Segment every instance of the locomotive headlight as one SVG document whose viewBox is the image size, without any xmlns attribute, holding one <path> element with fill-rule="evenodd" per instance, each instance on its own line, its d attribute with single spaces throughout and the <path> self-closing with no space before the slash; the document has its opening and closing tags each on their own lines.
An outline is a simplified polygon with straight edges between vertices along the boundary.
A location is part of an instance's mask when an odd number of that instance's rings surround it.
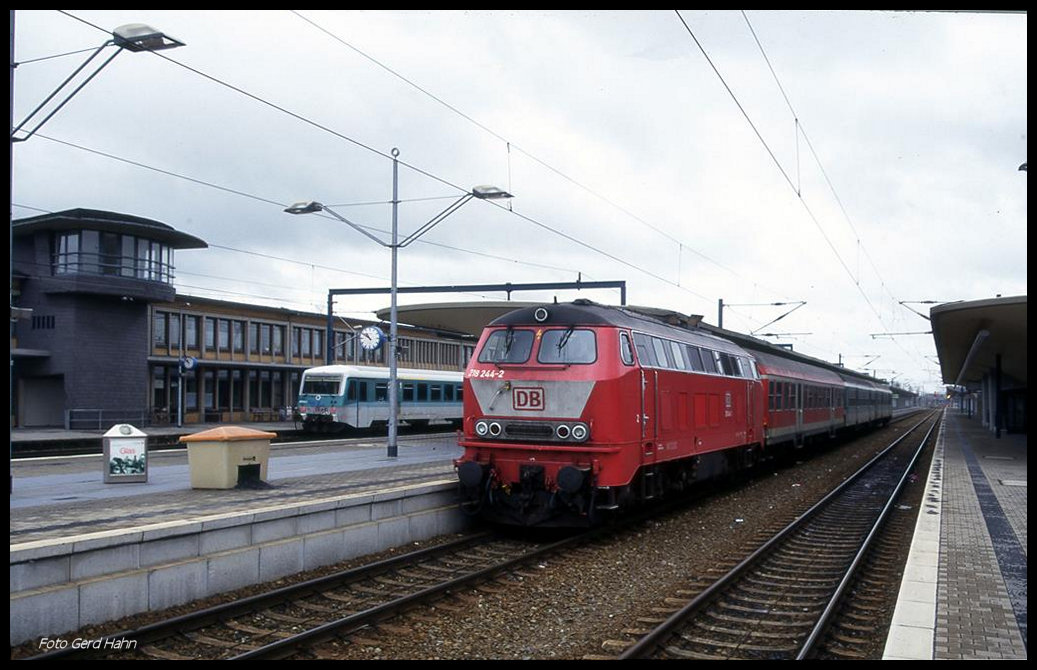
<svg viewBox="0 0 1037 670">
<path fill-rule="evenodd" d="M 500 435 L 502 431 L 501 424 L 495 422 L 490 423 L 488 428 L 490 435 L 496 437 Z"/>
<path fill-rule="evenodd" d="M 569 426 L 562 424 L 556 427 L 555 433 L 559 439 L 566 440 L 570 438 L 571 432 Z"/>
<path fill-rule="evenodd" d="M 489 427 L 487 422 L 483 421 L 478 421 L 475 425 L 475 431 L 477 435 L 481 437 L 485 437 L 489 431 Z"/>
<path fill-rule="evenodd" d="M 582 442 L 588 438 L 589 434 L 589 428 L 584 424 L 580 423 L 574 425 L 571 429 L 571 435 L 574 440 Z"/>
</svg>

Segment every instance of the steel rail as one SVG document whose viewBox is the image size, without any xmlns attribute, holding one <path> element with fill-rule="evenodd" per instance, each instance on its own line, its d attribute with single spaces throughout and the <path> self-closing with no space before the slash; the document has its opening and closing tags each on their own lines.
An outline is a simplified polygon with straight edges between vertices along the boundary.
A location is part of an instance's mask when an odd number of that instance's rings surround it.
<svg viewBox="0 0 1037 670">
<path fill-rule="evenodd" d="M 713 583 L 686 605 L 671 615 L 661 624 L 624 651 L 618 658 L 622 660 L 642 658 L 659 645 L 660 641 L 668 635 L 693 613 L 708 604 L 714 596 L 739 578 L 769 553 L 778 544 L 786 539 L 800 527 L 817 515 L 833 500 L 851 486 L 887 454 L 921 426 L 932 418 L 935 414 L 930 414 L 910 428 L 838 486 L 750 554 L 727 573 Z"/>
<path fill-rule="evenodd" d="M 347 635 L 372 623 L 400 612 L 412 606 L 434 600 L 453 590 L 483 581 L 495 575 L 526 563 L 540 556 L 552 553 L 569 545 L 586 541 L 588 533 L 564 539 L 497 564 L 382 604 L 367 610 L 361 611 L 233 657 L 227 660 L 281 659 L 300 648 L 341 634 Z"/>
<path fill-rule="evenodd" d="M 889 515 L 901 491 L 939 422 L 938 420 L 929 428 L 904 471 L 898 483 L 872 527 L 842 579 L 821 616 L 796 656 L 796 660 L 804 660 L 813 649 L 822 632 L 826 627 L 836 608 L 842 600 L 842 596 L 857 572 L 858 568 L 870 549 L 873 542 Z"/>
<path fill-rule="evenodd" d="M 491 532 L 485 531 L 447 543 L 430 547 L 302 582 L 157 622 L 139 628 L 101 637 L 90 642 L 98 642 L 97 648 L 105 649 L 105 641 L 135 640 L 139 643 L 148 643 L 238 616 L 245 613 L 295 599 L 300 596 L 390 570 L 411 563 L 478 543 L 492 536 Z M 79 649 L 71 647 L 30 657 L 24 660 L 51 660 L 71 657 L 81 654 L 88 655 L 94 645 L 86 644 Z"/>
</svg>

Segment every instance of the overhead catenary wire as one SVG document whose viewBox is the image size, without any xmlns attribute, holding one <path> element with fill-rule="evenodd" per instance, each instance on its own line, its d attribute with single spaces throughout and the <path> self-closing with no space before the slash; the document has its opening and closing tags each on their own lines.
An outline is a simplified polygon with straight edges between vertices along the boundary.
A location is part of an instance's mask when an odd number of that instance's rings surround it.
<svg viewBox="0 0 1037 670">
<path fill-rule="evenodd" d="M 846 222 L 855 237 L 858 251 L 864 254 L 879 280 L 879 284 L 889 297 L 898 304 L 903 304 L 892 292 L 864 244 L 861 236 L 853 222 L 837 190 L 814 147 L 775 69 L 746 12 L 742 9 L 741 13 L 782 96 L 795 122 L 797 145 L 797 171 L 799 164 L 799 149 L 798 138 L 802 136 L 813 157 L 815 162 Z M 858 268 L 858 277 L 857 282 L 859 287 L 860 268 Z M 898 340 L 897 345 L 903 347 Z M 802 197 L 801 191 L 797 194 Z M 880 316 L 879 321 L 883 323 Z"/>
<path fill-rule="evenodd" d="M 820 222 L 802 195 L 798 187 L 779 160 L 726 80 L 679 10 L 674 10 L 679 20 L 745 119 L 791 189 L 796 192 L 798 200 L 839 263 L 869 308 L 882 326 L 886 328 L 881 314 L 867 295 Z M 904 353 L 910 355 L 899 341 L 894 340 Z M 788 102 L 783 89 L 779 84 L 782 94 Z"/>
<path fill-rule="evenodd" d="M 657 280 L 677 287 L 701 298 L 706 299 L 705 297 L 693 291 L 689 291 L 680 285 L 679 277 L 677 283 L 652 271 L 648 271 L 615 254 L 611 254 L 589 242 L 584 241 L 557 228 L 543 221 L 527 215 L 523 215 L 520 217 L 532 224 L 540 227 L 556 235 L 560 235 L 568 241 L 582 246 L 596 253 L 601 254 L 613 261 L 632 268 Z M 343 134 L 336 132 L 332 129 L 318 125 L 321 129 L 332 133 L 341 138 L 352 142 L 363 148 L 385 157 L 385 153 L 376 150 Z M 419 173 L 437 180 L 445 184 L 449 184 L 451 182 L 439 178 L 410 164 L 405 164 L 405 166 Z M 678 265 L 680 262 L 680 255 L 684 248 L 699 255 L 703 255 L 693 248 L 678 241 Z M 234 89 L 265 104 L 272 104 L 237 88 Z M 274 105 L 275 108 L 308 122 L 308 120 L 293 114 L 290 111 Z M 199 72 L 203 76 L 204 76 L 223 85 L 225 84 L 214 78 Z M 563 176 L 582 188 L 586 188 L 581 184 L 564 175 Z M 512 262 L 522 263 L 523 262 L 512 259 L 508 259 Z M 555 170 L 549 166 L 544 165 L 549 169 Z M 672 236 L 669 239 L 676 241 Z M 516 151 L 521 151 L 521 149 L 516 148 Z M 234 192 L 233 188 L 228 191 Z M 167 60 L 172 60 L 167 57 Z M 713 262 L 712 259 L 707 259 Z"/>
<path fill-rule="evenodd" d="M 799 149 L 798 138 L 802 136 L 815 162 L 846 222 L 856 238 L 861 249 L 879 278 L 880 284 L 893 300 L 898 300 L 889 289 L 878 268 L 864 246 L 861 235 L 854 224 L 836 188 L 815 149 L 777 74 L 746 12 L 742 10 L 742 15 L 780 92 L 794 119 L 796 128 L 797 148 L 797 171 L 799 163 Z"/>
<path fill-rule="evenodd" d="M 219 78 L 177 60 L 161 52 L 148 52 L 203 78 L 294 119 L 379 156 L 390 160 L 394 157 L 363 142 L 275 103 Z M 497 202 L 485 201 L 489 204 L 493 205 L 539 228 L 605 257 L 622 265 L 708 302 L 712 299 L 678 284 L 674 281 L 615 255 L 546 223 L 530 215 L 511 210 Z M 406 161 L 399 161 L 400 165 L 430 179 L 455 189 L 463 193 L 466 189 L 444 178 Z M 106 30 L 64 11 L 63 13 L 107 34 Z"/>
<path fill-rule="evenodd" d="M 294 10 L 290 10 L 299 18 L 376 66 L 402 81 L 498 140 L 505 144 L 507 154 L 509 189 L 511 185 L 511 150 L 519 152 L 534 162 L 632 219 L 644 225 L 658 234 L 690 251 L 706 261 L 736 276 L 741 276 L 736 271 L 681 240 L 586 185 L 535 155 L 519 146 L 504 136 L 400 73 L 314 21 Z"/>
<path fill-rule="evenodd" d="M 356 139 L 216 77 L 159 52 L 148 52 L 212 82 L 229 89 L 254 101 L 384 158 L 391 159 L 390 155 Z M 631 269 L 706 301 L 711 299 L 676 282 L 564 232 L 532 216 L 515 212 L 510 207 L 506 210 L 529 223 Z M 574 184 L 602 199 L 632 217 L 663 234 L 650 224 L 589 189 L 575 180 L 537 158 L 524 152 L 530 158 Z M 417 173 L 463 192 L 464 188 L 405 161 L 399 161 L 401 165 Z M 65 15 L 83 23 L 105 34 L 110 34 L 106 30 L 64 10 L 58 10 Z M 496 137 L 503 138 L 456 109 L 450 108 Z M 389 69 L 385 68 L 442 104 L 447 104 Z M 243 192 L 221 186 L 221 190 L 240 195 L 248 195 Z M 687 249 L 714 263 L 717 263 L 686 244 Z M 156 169 L 138 162 L 126 161 L 132 164 L 149 169 Z M 175 176 L 181 176 L 157 168 L 156 171 Z M 205 182 L 187 177 L 181 177 L 200 184 Z M 505 210 L 501 204 L 489 202 Z M 99 152 L 111 158 L 117 157 Z M 260 198 L 267 202 L 274 202 Z"/>
<path fill-rule="evenodd" d="M 274 206 L 283 209 L 287 204 L 272 199 L 161 168 L 138 161 L 95 149 L 76 143 L 40 133 L 36 137 L 105 158 L 209 188 Z M 573 268 L 556 266 L 497 255 L 438 242 L 422 239 L 417 243 L 453 251 L 537 268 L 569 273 L 574 272 Z M 365 201 L 365 203 L 348 203 L 342 206 L 378 204 Z M 389 232 L 372 226 L 362 226 L 382 233 Z M 427 200 L 426 197 L 414 200 Z M 27 208 L 50 211 L 32 207 Z M 214 247 L 219 245 L 209 244 Z M 330 219 L 331 217 L 320 215 Z"/>
</svg>

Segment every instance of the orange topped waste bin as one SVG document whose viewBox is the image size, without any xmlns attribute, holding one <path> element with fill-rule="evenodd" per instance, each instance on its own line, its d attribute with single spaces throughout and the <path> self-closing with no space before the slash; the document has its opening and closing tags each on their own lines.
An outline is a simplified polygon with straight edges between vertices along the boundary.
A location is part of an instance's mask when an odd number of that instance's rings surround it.
<svg viewBox="0 0 1037 670">
<path fill-rule="evenodd" d="M 187 444 L 191 486 L 200 489 L 230 489 L 239 485 L 256 484 L 267 481 L 270 441 L 277 434 L 236 426 L 222 426 L 216 428 L 181 437 L 179 442 Z"/>
</svg>

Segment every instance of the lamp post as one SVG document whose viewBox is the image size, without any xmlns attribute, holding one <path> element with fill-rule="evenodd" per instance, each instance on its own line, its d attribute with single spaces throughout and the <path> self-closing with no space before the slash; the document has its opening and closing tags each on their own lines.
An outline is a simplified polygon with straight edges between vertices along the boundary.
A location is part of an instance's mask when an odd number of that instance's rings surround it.
<svg viewBox="0 0 1037 670">
<path fill-rule="evenodd" d="M 99 47 L 19 124 L 11 129 L 11 143 L 25 141 L 33 135 L 98 74 L 124 49 L 135 52 L 164 50 L 184 46 L 184 43 L 144 24 L 129 24 L 116 28 L 112 33 L 112 38 L 106 41 Z M 24 136 L 15 136 L 19 131 L 56 97 L 106 48 L 113 45 L 117 47 L 116 51 L 98 66 L 94 68 L 86 78 L 60 101 L 57 105 Z"/>
<path fill-rule="evenodd" d="M 14 56 L 15 9 L 10 11 L 11 38 L 10 111 L 11 126 L 9 164 L 10 190 L 13 199 L 14 175 L 14 144 L 29 139 L 120 53 L 125 49 L 134 52 L 162 50 L 184 46 L 184 43 L 144 24 L 127 24 L 114 29 L 111 39 L 107 40 L 98 48 L 18 125 L 14 127 L 14 71 L 17 66 Z M 79 75 L 106 48 L 113 45 L 117 47 L 116 51 L 99 65 L 24 136 L 16 136 L 19 131 L 33 119 Z M 9 368 L 9 385 L 12 414 L 14 406 L 14 374 L 12 353 Z M 13 221 L 10 229 L 9 248 L 12 252 L 10 264 L 10 275 L 13 289 Z M 10 486 L 13 490 L 13 470 Z M 13 315 L 16 309 L 12 303 L 11 308 Z"/>
<path fill-rule="evenodd" d="M 512 198 L 511 194 L 493 186 L 476 186 L 401 241 L 398 236 L 398 148 L 392 148 L 393 166 L 392 225 L 390 242 L 385 242 L 367 230 L 319 202 L 309 201 L 295 203 L 283 211 L 292 214 L 305 214 L 325 211 L 381 246 L 389 248 L 391 253 L 391 293 L 389 351 L 389 407 L 387 457 L 392 458 L 398 457 L 398 389 L 397 358 L 398 350 L 397 284 L 398 250 L 411 244 L 473 198 L 488 200 Z"/>
</svg>

